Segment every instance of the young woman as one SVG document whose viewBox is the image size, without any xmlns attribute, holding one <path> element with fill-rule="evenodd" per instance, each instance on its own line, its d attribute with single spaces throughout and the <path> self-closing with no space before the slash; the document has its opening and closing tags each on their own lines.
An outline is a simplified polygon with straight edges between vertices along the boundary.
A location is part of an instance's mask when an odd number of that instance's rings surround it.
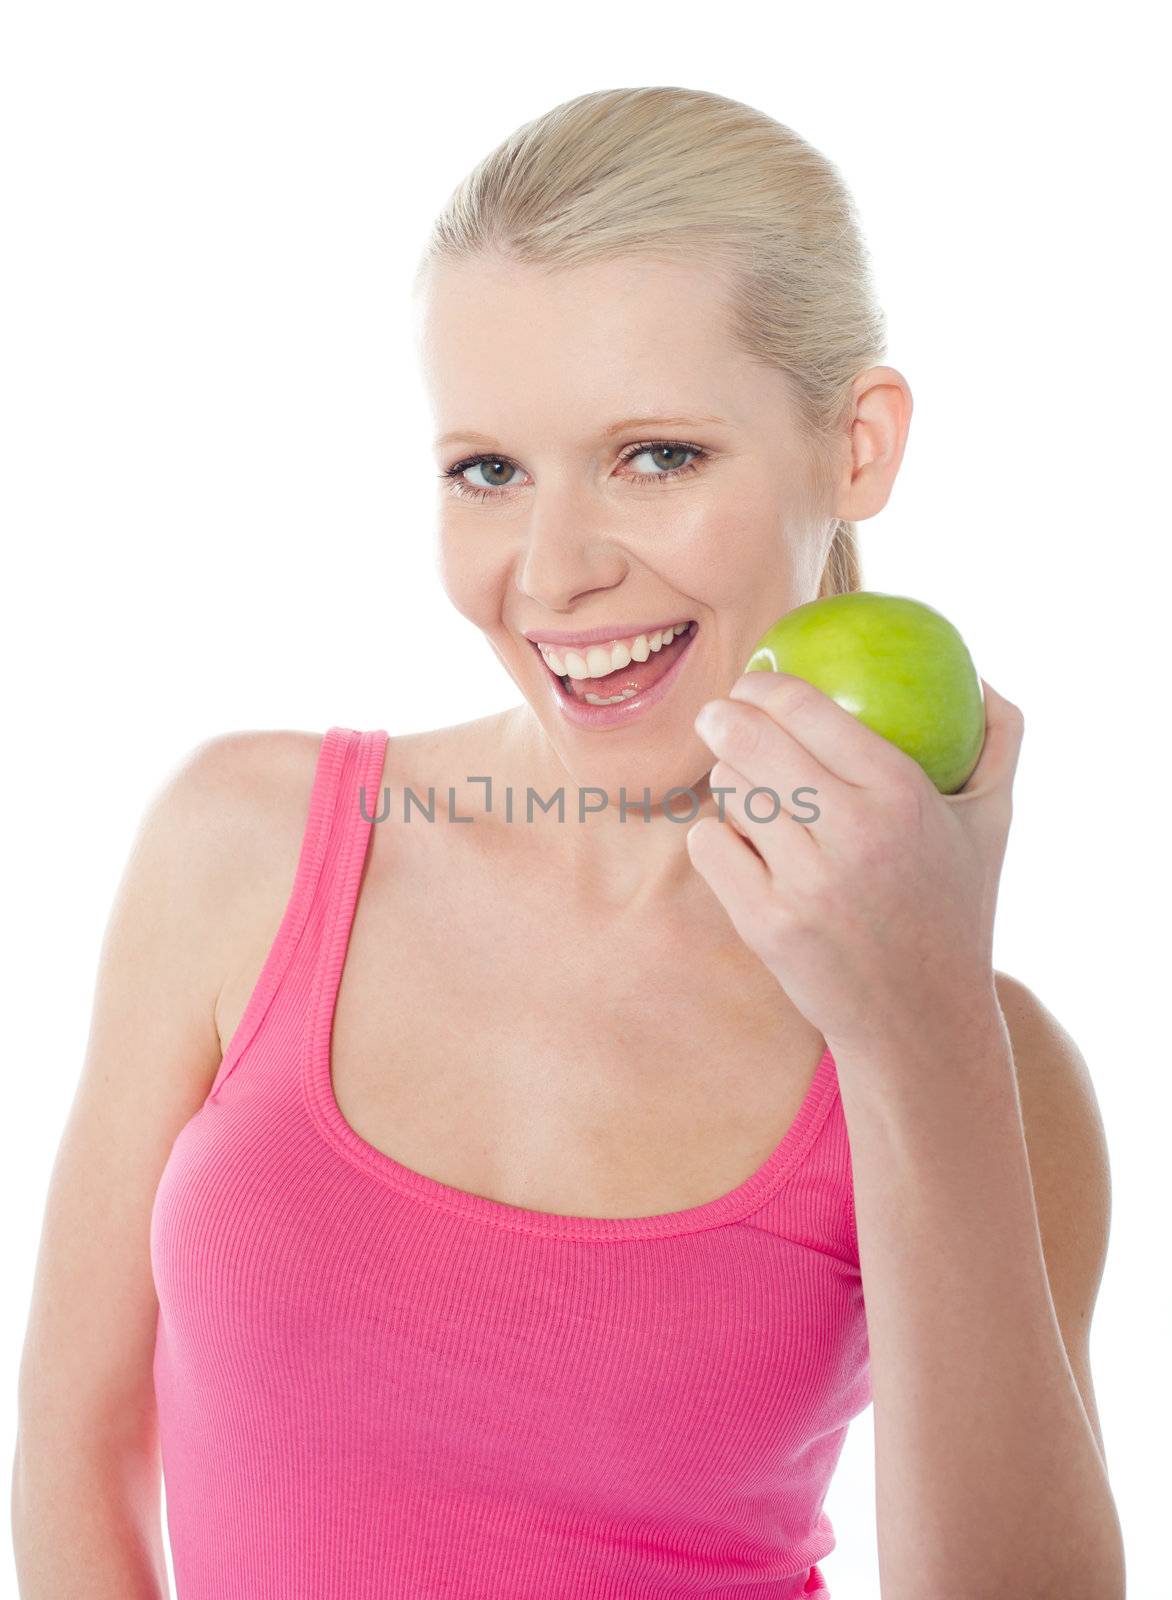
<svg viewBox="0 0 1172 1600">
<path fill-rule="evenodd" d="M 911 423 L 910 388 L 890 366 L 850 197 L 827 159 L 763 113 L 711 93 L 656 87 L 582 95 L 518 131 L 469 175 L 439 218 L 418 278 L 420 348 L 435 414 L 442 582 L 455 608 L 481 630 L 522 696 L 502 714 L 413 737 L 354 729 L 217 736 L 198 748 L 150 808 L 107 939 L 86 1073 L 54 1180 L 22 1381 L 25 1593 L 48 1597 L 85 1565 L 92 1594 L 162 1593 L 157 1466 L 161 1460 L 179 1600 L 823 1595 L 834 1534 L 822 1507 L 850 1420 L 874 1399 L 880 1569 L 885 1600 L 1121 1597 L 1124 1565 L 1087 1356 L 1108 1228 L 1108 1160 L 1092 1087 L 1079 1050 L 1028 988 L 991 968 L 992 927 L 1023 716 L 988 684 L 982 760 L 961 793 L 944 798 L 912 760 L 807 683 L 742 669 L 761 632 L 796 604 L 861 587 L 855 526 L 887 503 Z M 761 820 L 750 787 L 816 790 L 817 820 Z"/>
</svg>

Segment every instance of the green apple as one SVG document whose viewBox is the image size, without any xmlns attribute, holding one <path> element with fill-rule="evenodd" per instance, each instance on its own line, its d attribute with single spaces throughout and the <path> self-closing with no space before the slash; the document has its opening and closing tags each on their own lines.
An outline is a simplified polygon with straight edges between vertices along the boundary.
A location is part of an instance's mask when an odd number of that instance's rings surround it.
<svg viewBox="0 0 1172 1600">
<path fill-rule="evenodd" d="M 780 671 L 800 677 L 822 690 L 867 726 L 903 750 L 920 764 L 941 793 L 952 794 L 961 788 L 976 766 L 986 733 L 982 684 L 961 634 L 938 610 L 912 598 L 870 591 L 857 591 L 821 598 L 795 608 L 775 623 L 759 641 L 744 671 Z"/>
</svg>

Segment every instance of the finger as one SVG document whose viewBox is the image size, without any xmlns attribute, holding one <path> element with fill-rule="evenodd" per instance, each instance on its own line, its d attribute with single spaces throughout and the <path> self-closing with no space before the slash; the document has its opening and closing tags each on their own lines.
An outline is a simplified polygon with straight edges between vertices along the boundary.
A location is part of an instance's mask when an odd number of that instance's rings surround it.
<svg viewBox="0 0 1172 1600">
<path fill-rule="evenodd" d="M 717 758 L 727 762 L 747 791 L 757 787 L 762 792 L 750 801 L 756 819 L 799 816 L 809 819 L 811 807 L 837 806 L 841 812 L 856 793 L 854 786 L 839 779 L 820 762 L 801 741 L 768 710 L 739 698 L 708 701 L 695 721 L 696 730 Z"/>
<path fill-rule="evenodd" d="M 720 759 L 709 773 L 709 785 L 720 805 L 717 820 L 724 819 L 763 860 L 775 885 L 792 885 L 813 859 L 808 853 L 819 851 L 819 841 L 813 837 L 814 827 L 820 825 L 821 802 L 812 798 L 813 790 L 806 794 L 799 790 L 800 813 L 788 811 L 786 797 L 773 785 L 755 785 L 742 773 L 725 761 Z"/>
<path fill-rule="evenodd" d="M 725 908 L 739 931 L 745 926 L 752 911 L 769 891 L 771 882 L 769 869 L 755 853 L 751 845 L 737 835 L 730 825 L 711 815 L 690 826 L 686 834 L 686 845 L 693 864 Z"/>
<path fill-rule="evenodd" d="M 1024 731 L 1024 718 L 1020 708 L 1003 697 L 981 678 L 985 710 L 985 736 L 978 762 L 965 784 L 951 798 L 961 797 L 972 798 L 1010 790 L 1017 768 Z"/>
<path fill-rule="evenodd" d="M 743 674 L 729 690 L 730 698 L 755 705 L 775 719 L 809 751 L 827 773 L 854 787 L 881 787 L 898 780 L 922 783 L 927 775 L 912 757 L 861 721 L 850 709 L 807 681 L 792 674 L 760 671 Z"/>
</svg>

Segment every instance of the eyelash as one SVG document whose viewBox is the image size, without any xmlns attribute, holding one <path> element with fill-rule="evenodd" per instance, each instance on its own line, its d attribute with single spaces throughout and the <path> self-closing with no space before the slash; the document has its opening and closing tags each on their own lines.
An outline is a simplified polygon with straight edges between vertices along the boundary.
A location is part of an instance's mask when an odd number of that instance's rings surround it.
<svg viewBox="0 0 1172 1600">
<path fill-rule="evenodd" d="M 459 498 L 482 499 L 502 496 L 510 486 L 494 489 L 471 485 L 462 479 L 462 473 L 472 466 L 484 462 L 501 462 L 516 466 L 509 458 L 500 454 L 482 453 L 459 461 L 439 475 L 441 483 L 446 483 L 451 492 Z M 690 453 L 699 460 L 707 459 L 708 452 L 683 441 L 655 440 L 630 446 L 620 459 L 624 462 L 648 451 L 657 449 L 682 450 Z M 697 470 L 696 459 L 679 467 L 660 472 L 637 474 L 639 478 L 652 482 L 663 482 Z"/>
</svg>

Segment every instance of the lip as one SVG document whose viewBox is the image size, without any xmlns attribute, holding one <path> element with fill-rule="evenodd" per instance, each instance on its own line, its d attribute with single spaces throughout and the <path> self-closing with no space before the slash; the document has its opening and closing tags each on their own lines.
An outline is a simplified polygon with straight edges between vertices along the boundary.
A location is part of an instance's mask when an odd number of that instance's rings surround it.
<svg viewBox="0 0 1172 1600">
<path fill-rule="evenodd" d="M 666 673 L 641 694 L 615 704 L 598 706 L 588 704 L 569 695 L 542 657 L 535 641 L 533 646 L 542 670 L 549 681 L 551 695 L 559 711 L 569 722 L 583 729 L 597 730 L 624 726 L 646 712 L 665 697 L 679 677 L 700 630 L 693 618 L 693 631 L 680 638 L 687 640 L 678 649 L 677 655 Z"/>
<path fill-rule="evenodd" d="M 603 626 L 587 630 L 563 631 L 548 629 L 520 629 L 524 637 L 534 643 L 542 643 L 558 648 L 572 648 L 617 641 L 663 630 L 694 619 L 681 616 L 671 621 L 659 621 L 612 626 Z"/>
</svg>

